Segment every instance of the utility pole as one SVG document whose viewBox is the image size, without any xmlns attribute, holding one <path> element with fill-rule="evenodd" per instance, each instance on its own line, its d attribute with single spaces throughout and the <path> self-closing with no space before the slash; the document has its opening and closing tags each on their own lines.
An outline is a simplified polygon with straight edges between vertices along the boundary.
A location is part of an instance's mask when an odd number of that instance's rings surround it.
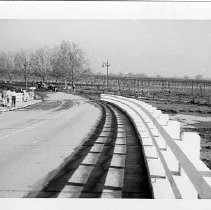
<svg viewBox="0 0 211 210">
<path fill-rule="evenodd" d="M 71 68 L 72 72 L 71 71 L 72 79 L 72 88 L 74 94 L 75 92 L 75 87 L 73 73 L 73 64 L 72 66 L 72 70 Z"/>
<path fill-rule="evenodd" d="M 119 75 L 118 82 L 118 95 L 120 95 L 121 91 L 121 84 L 120 77 Z"/>
<path fill-rule="evenodd" d="M 103 62 L 103 63 L 102 67 L 106 67 L 107 72 L 106 77 L 106 87 L 107 85 L 106 89 L 107 91 L 106 92 L 108 93 L 109 86 L 108 88 L 109 84 L 108 83 L 108 69 L 110 66 L 109 62 L 108 64 L 108 59 L 107 62 Z"/>
<path fill-rule="evenodd" d="M 74 72 L 74 65 L 73 60 L 70 54 L 71 65 L 72 63 L 71 68 L 71 75 L 72 85 L 72 89 L 73 93 L 75 93 L 75 89 L 74 78 L 73 74 Z"/>
<path fill-rule="evenodd" d="M 25 90 L 27 90 L 27 85 L 28 81 L 26 80 L 28 80 L 29 70 L 27 68 L 32 65 L 25 60 L 25 62 L 23 66 L 24 66 L 24 74 L 25 86 Z"/>
</svg>

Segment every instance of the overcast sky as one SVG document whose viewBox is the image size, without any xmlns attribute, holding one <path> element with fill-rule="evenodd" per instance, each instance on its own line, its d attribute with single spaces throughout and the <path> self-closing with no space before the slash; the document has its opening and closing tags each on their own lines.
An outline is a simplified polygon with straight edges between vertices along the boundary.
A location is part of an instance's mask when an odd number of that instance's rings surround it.
<svg viewBox="0 0 211 210">
<path fill-rule="evenodd" d="M 84 50 L 90 61 L 93 71 L 106 71 L 101 67 L 103 61 L 109 60 L 111 64 L 110 71 L 114 73 L 122 72 L 143 73 L 149 76 L 155 76 L 158 74 L 168 77 L 176 76 L 181 77 L 185 75 L 193 77 L 197 74 L 201 74 L 205 78 L 211 78 L 211 21 L 209 20 L 151 20 L 0 20 L 0 50 L 16 50 L 22 48 L 37 48 L 46 45 L 52 46 L 64 40 L 68 40 L 78 43 Z"/>
</svg>

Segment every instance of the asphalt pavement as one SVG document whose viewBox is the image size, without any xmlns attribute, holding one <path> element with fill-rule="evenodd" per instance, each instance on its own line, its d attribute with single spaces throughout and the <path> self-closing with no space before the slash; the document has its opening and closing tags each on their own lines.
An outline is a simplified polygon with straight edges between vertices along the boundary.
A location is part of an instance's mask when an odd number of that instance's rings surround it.
<svg viewBox="0 0 211 210">
<path fill-rule="evenodd" d="M 36 192 L 43 188 L 48 182 L 68 160 L 74 152 L 74 151 L 92 131 L 97 123 L 101 113 L 99 108 L 91 103 L 87 100 L 74 95 L 62 93 L 51 93 L 46 101 L 42 102 L 23 108 L 14 111 L 2 113 L 0 116 L 0 197 L 25 197 L 30 192 Z"/>
</svg>

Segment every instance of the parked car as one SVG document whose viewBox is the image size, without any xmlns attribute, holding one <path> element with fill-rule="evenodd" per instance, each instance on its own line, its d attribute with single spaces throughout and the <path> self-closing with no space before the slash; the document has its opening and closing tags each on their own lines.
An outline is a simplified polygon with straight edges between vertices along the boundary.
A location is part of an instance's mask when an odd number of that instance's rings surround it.
<svg viewBox="0 0 211 210">
<path fill-rule="evenodd" d="M 57 86 L 53 84 L 49 84 L 48 86 L 48 90 L 53 90 L 51 91 L 57 92 Z"/>
<path fill-rule="evenodd" d="M 38 82 L 38 89 L 48 89 L 48 88 L 47 84 L 42 82 Z"/>
</svg>

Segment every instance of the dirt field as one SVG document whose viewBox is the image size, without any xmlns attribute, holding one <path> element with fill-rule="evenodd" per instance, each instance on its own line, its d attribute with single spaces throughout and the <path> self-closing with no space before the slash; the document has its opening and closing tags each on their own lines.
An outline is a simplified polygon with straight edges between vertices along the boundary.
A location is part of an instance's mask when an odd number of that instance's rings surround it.
<svg viewBox="0 0 211 210">
<path fill-rule="evenodd" d="M 207 166 L 211 169 L 211 107 L 203 105 L 199 105 L 195 104 L 174 102 L 164 100 L 142 99 L 140 99 L 154 106 L 163 111 L 163 113 L 166 113 L 170 115 L 170 119 L 175 119 L 181 122 L 182 130 L 183 131 L 194 131 L 198 133 L 201 137 L 201 152 L 200 157 Z"/>
</svg>

